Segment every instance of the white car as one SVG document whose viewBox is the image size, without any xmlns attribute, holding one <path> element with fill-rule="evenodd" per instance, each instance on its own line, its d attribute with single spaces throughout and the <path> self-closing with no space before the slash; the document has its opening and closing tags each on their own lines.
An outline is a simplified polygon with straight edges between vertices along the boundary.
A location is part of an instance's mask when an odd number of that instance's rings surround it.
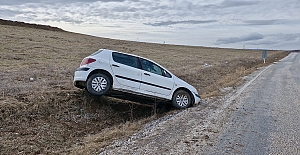
<svg viewBox="0 0 300 155">
<path fill-rule="evenodd" d="M 90 94 L 99 96 L 104 95 L 140 102 L 145 101 L 163 101 L 167 101 L 177 108 L 186 108 L 194 104 L 198 104 L 200 101 L 200 97 L 195 88 L 174 75 L 166 69 L 158 64 L 148 59 L 134 55 L 105 49 L 101 49 L 91 55 L 83 59 L 79 68 L 76 69 L 74 77 L 74 85 L 79 88 L 87 90 Z"/>
</svg>

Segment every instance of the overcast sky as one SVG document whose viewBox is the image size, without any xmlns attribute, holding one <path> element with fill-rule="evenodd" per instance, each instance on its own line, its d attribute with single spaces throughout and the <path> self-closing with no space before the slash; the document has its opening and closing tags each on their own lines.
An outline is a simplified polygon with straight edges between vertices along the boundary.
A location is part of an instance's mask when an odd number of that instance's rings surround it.
<svg viewBox="0 0 300 155">
<path fill-rule="evenodd" d="M 8 20 L 20 21 L 54 26 L 69 31 L 103 37 L 127 40 L 161 43 L 215 47 L 238 48 L 281 49 L 287 50 L 294 49 L 300 49 L 300 0 L 216 0 L 212 1 L 202 0 L 21 0 L 0 0 L 0 18 Z"/>
</svg>

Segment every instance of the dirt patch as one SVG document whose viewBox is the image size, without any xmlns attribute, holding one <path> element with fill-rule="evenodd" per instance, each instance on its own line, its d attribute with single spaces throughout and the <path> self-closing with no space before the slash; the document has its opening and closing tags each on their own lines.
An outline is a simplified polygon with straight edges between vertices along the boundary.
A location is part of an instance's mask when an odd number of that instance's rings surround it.
<svg viewBox="0 0 300 155">
<path fill-rule="evenodd" d="M 82 59 L 100 48 L 106 48 L 139 55 L 154 60 L 167 68 L 173 73 L 196 87 L 202 97 L 221 95 L 220 87 L 233 87 L 240 81 L 240 77 L 253 71 L 257 67 L 268 64 L 262 64 L 261 51 L 226 49 L 143 43 L 102 38 L 61 31 L 51 31 L 29 26 L 23 23 L 13 22 L 14 26 L 10 24 L 0 25 L 0 78 L 0 154 L 94 154 L 103 147 L 109 145 L 113 140 L 128 136 L 140 130 L 146 122 L 157 119 L 161 116 L 175 113 L 179 111 L 163 106 L 161 112 L 154 117 L 152 107 L 106 97 L 97 98 L 87 95 L 84 91 L 77 89 L 73 86 L 73 73 L 80 63 Z M 271 63 L 284 57 L 288 53 L 280 51 L 269 51 L 267 63 Z"/>
</svg>

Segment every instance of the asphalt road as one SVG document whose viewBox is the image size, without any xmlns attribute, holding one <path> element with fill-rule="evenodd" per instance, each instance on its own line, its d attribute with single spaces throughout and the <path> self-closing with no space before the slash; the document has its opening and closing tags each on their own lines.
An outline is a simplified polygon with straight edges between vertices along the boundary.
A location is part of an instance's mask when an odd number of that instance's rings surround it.
<svg viewBox="0 0 300 155">
<path fill-rule="evenodd" d="M 227 124 L 224 127 L 211 150 L 204 154 L 249 154 L 253 155 L 268 154 L 292 154 L 290 155 L 300 154 L 300 53 L 291 53 L 289 56 L 277 63 L 270 66 L 255 79 L 235 100 L 236 104 L 236 108 L 232 113 Z"/>
</svg>

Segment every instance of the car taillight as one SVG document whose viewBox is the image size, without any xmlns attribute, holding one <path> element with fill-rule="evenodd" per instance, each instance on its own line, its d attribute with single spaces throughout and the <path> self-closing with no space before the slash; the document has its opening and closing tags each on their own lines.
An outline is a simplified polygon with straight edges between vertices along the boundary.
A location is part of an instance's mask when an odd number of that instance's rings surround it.
<svg viewBox="0 0 300 155">
<path fill-rule="evenodd" d="M 80 65 L 80 66 L 84 65 L 89 64 L 96 61 L 95 59 L 90 58 L 86 58 L 84 59 L 83 59 Z"/>
</svg>

